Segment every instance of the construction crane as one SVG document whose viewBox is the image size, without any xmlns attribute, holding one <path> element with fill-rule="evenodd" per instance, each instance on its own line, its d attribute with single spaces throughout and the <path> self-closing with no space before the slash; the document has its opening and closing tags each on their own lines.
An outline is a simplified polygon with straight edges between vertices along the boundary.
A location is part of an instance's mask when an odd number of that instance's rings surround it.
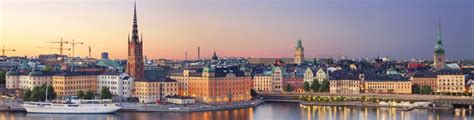
<svg viewBox="0 0 474 120">
<path fill-rule="evenodd" d="M 63 48 L 63 44 L 68 44 L 68 41 L 63 41 L 63 38 L 61 37 L 60 41 L 56 41 L 46 42 L 48 43 L 59 44 L 60 45 L 59 48 L 48 48 L 51 49 L 58 49 L 59 50 L 61 55 L 63 55 L 63 50 L 67 50 L 68 49 Z"/>
<path fill-rule="evenodd" d="M 63 50 L 68 50 L 69 51 L 72 49 L 68 48 L 61 48 L 47 47 L 38 47 L 36 48 L 45 49 L 51 49 L 60 50 L 61 54 Z M 62 53 L 61 55 L 63 55 Z"/>
<path fill-rule="evenodd" d="M 13 49 L 6 49 L 4 45 L 3 46 L 1 50 L 2 50 L 2 56 L 5 56 L 5 52 L 8 51 L 12 51 L 13 52 L 17 50 Z"/>
<path fill-rule="evenodd" d="M 72 57 L 75 57 L 75 45 L 77 44 L 82 45 L 85 43 L 81 42 L 75 42 L 74 38 L 71 43 L 68 43 L 72 45 Z"/>
</svg>

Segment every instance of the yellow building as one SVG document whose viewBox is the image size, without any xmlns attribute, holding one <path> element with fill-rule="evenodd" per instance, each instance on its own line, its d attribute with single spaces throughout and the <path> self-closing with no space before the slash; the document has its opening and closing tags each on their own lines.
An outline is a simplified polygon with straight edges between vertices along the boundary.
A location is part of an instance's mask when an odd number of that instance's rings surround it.
<svg viewBox="0 0 474 120">
<path fill-rule="evenodd" d="M 438 71 L 437 80 L 437 88 L 435 92 L 441 93 L 446 92 L 453 93 L 457 93 L 466 92 L 465 86 L 466 80 L 466 76 L 462 71 L 458 70 L 451 70 L 446 69 Z"/>
<path fill-rule="evenodd" d="M 62 72 L 64 73 L 55 74 L 52 78 L 53 83 L 53 87 L 55 91 L 58 96 L 75 96 L 80 91 L 86 92 L 90 90 L 94 92 L 95 93 L 97 93 L 97 76 L 101 73 L 95 72 Z"/>
<path fill-rule="evenodd" d="M 160 100 L 164 100 L 168 96 L 173 96 L 178 95 L 178 82 L 172 79 L 168 78 L 160 78 L 159 80 L 153 81 L 135 81 L 134 84 L 134 91 L 133 96 L 138 98 L 140 103 L 149 103 L 156 102 Z"/>
<path fill-rule="evenodd" d="M 259 74 L 260 75 L 255 75 L 253 79 L 253 89 L 259 92 L 272 92 L 273 90 L 272 83 L 272 79 L 273 79 L 271 75 Z"/>
<path fill-rule="evenodd" d="M 182 74 L 174 74 L 180 76 L 170 76 L 170 78 L 181 78 L 187 80 L 187 90 L 188 96 L 192 97 L 196 99 L 196 101 L 211 104 L 219 104 L 231 102 L 236 102 L 247 101 L 251 99 L 250 91 L 252 87 L 252 79 L 250 75 L 250 69 L 243 67 L 239 68 L 234 66 L 229 67 L 225 66 L 220 66 L 210 67 L 208 66 L 203 69 L 193 70 L 184 70 Z"/>
<path fill-rule="evenodd" d="M 366 77 L 363 81 L 364 89 L 365 93 L 387 93 L 406 94 L 410 94 L 412 91 L 412 85 L 410 81 L 406 78 L 400 77 L 393 77 L 380 76 L 376 77 Z"/>
</svg>

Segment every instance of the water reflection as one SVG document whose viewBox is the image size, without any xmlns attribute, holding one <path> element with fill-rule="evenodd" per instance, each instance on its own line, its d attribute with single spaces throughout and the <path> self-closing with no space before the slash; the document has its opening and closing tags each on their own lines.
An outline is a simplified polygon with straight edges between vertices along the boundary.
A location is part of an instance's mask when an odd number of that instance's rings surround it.
<svg viewBox="0 0 474 120">
<path fill-rule="evenodd" d="M 470 119 L 474 119 L 472 111 L 464 109 L 448 110 L 424 110 L 400 111 L 394 108 L 353 107 L 320 106 L 302 106 L 296 103 L 266 103 L 254 108 L 227 110 L 204 112 L 192 112 L 188 113 L 174 112 L 121 112 L 114 114 L 38 114 L 16 113 L 0 112 L 0 120 L 13 120 L 17 119 L 26 120 L 102 120 L 172 120 L 226 120 L 230 119 L 235 120 L 375 120 L 415 120 L 419 119 L 428 120 L 435 120 L 456 119 L 461 120 Z"/>
<path fill-rule="evenodd" d="M 334 106 L 304 106 L 300 105 L 300 108 L 305 115 L 300 116 L 308 120 L 313 120 L 317 119 L 322 120 L 351 120 L 355 119 L 362 120 L 371 120 L 375 119 L 380 120 L 401 120 L 424 119 L 430 120 L 439 119 L 443 120 L 446 119 L 457 119 L 461 120 L 470 119 L 474 119 L 472 111 L 464 109 L 446 110 L 423 110 L 417 109 L 410 111 L 401 111 L 394 108 L 386 108 L 364 107 L 356 107 Z"/>
</svg>

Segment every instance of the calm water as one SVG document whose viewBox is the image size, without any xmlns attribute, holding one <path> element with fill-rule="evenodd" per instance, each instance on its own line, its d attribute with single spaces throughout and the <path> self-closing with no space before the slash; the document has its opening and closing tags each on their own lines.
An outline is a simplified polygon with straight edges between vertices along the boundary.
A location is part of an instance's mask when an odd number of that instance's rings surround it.
<svg viewBox="0 0 474 120">
<path fill-rule="evenodd" d="M 27 120 L 109 120 L 147 120 L 151 119 L 156 120 L 225 120 L 229 119 L 234 120 L 310 120 L 355 120 L 398 120 L 402 119 L 411 120 L 459 120 L 465 120 L 474 119 L 474 112 L 462 109 L 450 110 L 415 110 L 406 112 L 388 108 L 369 108 L 331 107 L 303 107 L 295 103 L 266 103 L 254 108 L 206 112 L 181 113 L 167 112 L 153 112 L 145 113 L 125 112 L 121 112 L 113 114 L 38 114 L 16 113 L 0 112 L 0 120 L 8 119 Z"/>
</svg>

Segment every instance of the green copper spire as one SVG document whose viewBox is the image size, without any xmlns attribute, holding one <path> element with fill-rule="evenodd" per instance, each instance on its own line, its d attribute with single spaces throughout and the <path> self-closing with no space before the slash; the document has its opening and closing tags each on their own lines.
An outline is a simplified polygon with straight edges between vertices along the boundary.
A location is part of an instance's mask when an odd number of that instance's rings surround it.
<svg viewBox="0 0 474 120">
<path fill-rule="evenodd" d="M 439 22 L 438 29 L 437 38 L 436 38 L 437 40 L 435 48 L 435 54 L 444 54 L 445 51 L 442 44 L 442 40 L 441 29 L 441 25 Z"/>
<path fill-rule="evenodd" d="M 298 39 L 296 48 L 303 48 L 302 45 L 301 39 Z"/>
</svg>

